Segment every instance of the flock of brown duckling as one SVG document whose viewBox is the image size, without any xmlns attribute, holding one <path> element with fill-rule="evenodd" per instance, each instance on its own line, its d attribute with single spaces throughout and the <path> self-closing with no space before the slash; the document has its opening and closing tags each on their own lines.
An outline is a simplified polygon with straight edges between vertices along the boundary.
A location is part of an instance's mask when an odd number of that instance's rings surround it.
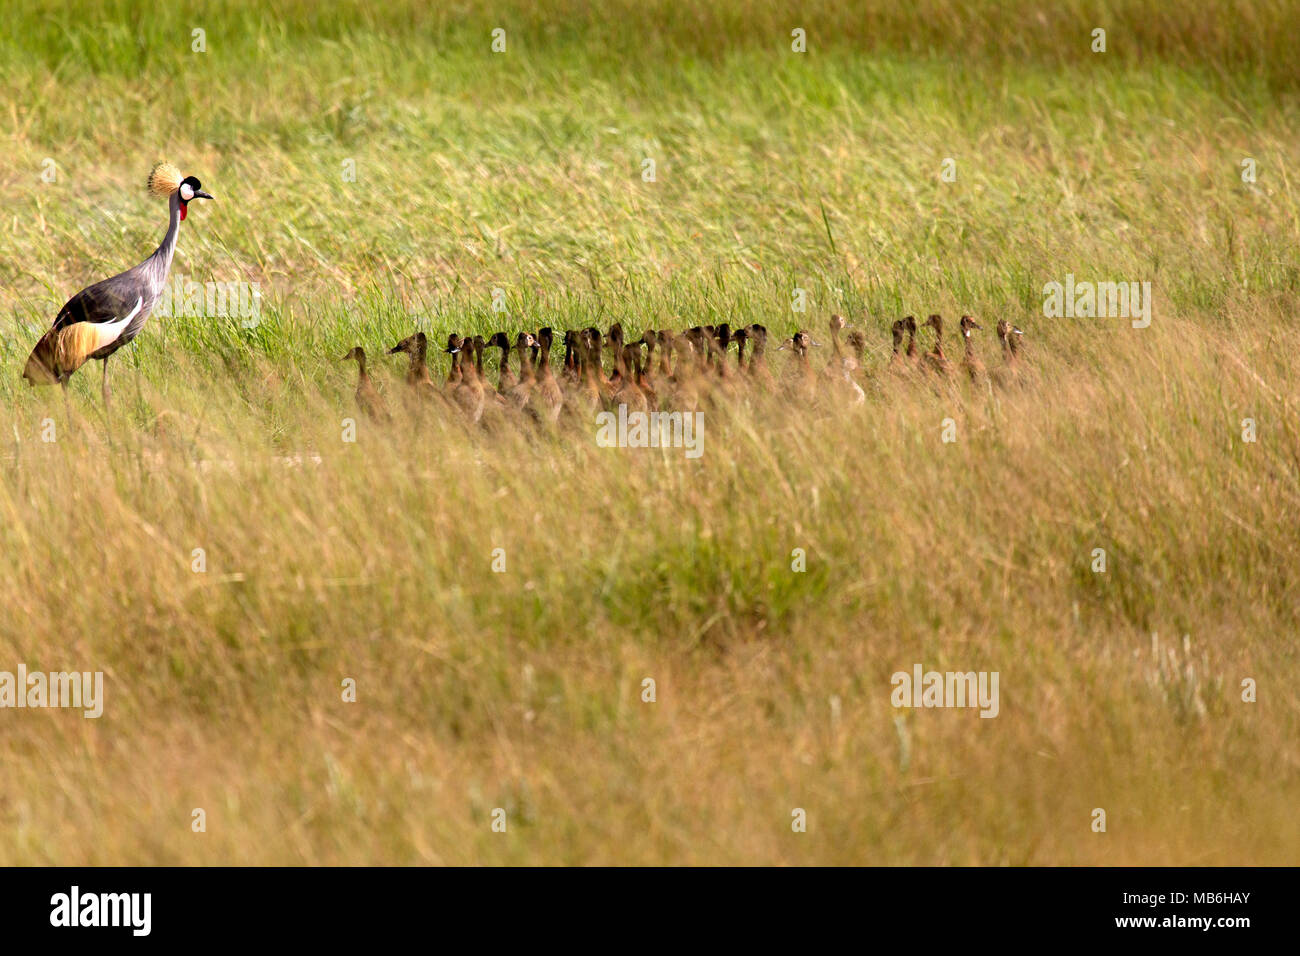
<svg viewBox="0 0 1300 956">
<path fill-rule="evenodd" d="M 428 337 L 419 331 L 397 343 L 388 354 L 407 353 L 409 362 L 405 378 L 409 398 L 416 403 L 440 405 L 476 424 L 511 411 L 525 413 L 535 420 L 556 423 L 562 414 L 592 414 L 626 405 L 629 411 L 692 410 L 712 394 L 753 387 L 779 387 L 766 364 L 768 330 L 758 323 L 733 329 L 728 324 L 697 326 L 682 331 L 646 330 L 636 341 L 628 341 L 619 322 L 603 333 L 595 326 L 563 333 L 564 354 L 558 377 L 550 364 L 555 333 L 548 327 L 510 337 L 504 331 L 485 337 L 449 334 L 444 350 L 452 359 L 444 385 L 435 384 L 428 365 Z M 968 314 L 959 323 L 964 345 L 962 357 L 954 363 L 943 351 L 943 318 L 933 313 L 920 327 L 912 315 L 894 322 L 888 371 L 895 375 L 922 374 L 941 379 L 963 374 L 976 384 L 1007 384 L 1018 375 L 1022 331 L 1003 319 L 997 323 L 1003 363 L 990 373 L 976 353 L 970 333 L 983 328 Z M 777 350 L 793 353 L 793 370 L 780 385 L 794 399 L 852 404 L 865 402 L 867 337 L 860 329 L 846 330 L 843 317 L 835 313 L 828 322 L 832 349 L 828 363 L 819 370 L 811 363 L 809 349 L 820 346 L 806 330 L 795 331 Z M 367 370 L 365 350 L 357 346 L 342 358 L 358 362 L 357 402 L 363 412 L 377 420 L 391 417 Z M 499 374 L 494 389 L 484 370 L 484 352 L 494 347 L 500 350 Z M 934 330 L 934 347 L 922 353 L 917 347 L 918 328 Z M 737 348 L 734 368 L 727 355 L 733 342 Z M 608 371 L 604 359 L 607 351 L 611 359 Z"/>
</svg>

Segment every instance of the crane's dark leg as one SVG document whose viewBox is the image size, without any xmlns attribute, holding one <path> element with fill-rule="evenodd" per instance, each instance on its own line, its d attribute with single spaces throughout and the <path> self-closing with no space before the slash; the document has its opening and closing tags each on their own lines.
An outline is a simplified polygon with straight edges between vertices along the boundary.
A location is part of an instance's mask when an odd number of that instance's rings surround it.
<svg viewBox="0 0 1300 956">
<path fill-rule="evenodd" d="M 102 394 L 105 410 L 106 414 L 109 408 L 110 394 L 111 394 L 107 379 L 107 358 L 102 360 L 103 368 Z"/>
</svg>

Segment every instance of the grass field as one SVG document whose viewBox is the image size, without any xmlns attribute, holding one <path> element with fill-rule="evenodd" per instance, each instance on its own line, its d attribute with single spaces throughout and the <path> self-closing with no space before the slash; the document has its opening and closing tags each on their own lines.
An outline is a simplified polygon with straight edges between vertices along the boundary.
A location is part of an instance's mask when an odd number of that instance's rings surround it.
<svg viewBox="0 0 1300 956">
<path fill-rule="evenodd" d="M 282 3 L 274 14 L 234 0 L 186 5 L 16 2 L 0 33 L 0 556 L 0 669 L 104 671 L 104 714 L 0 709 L 0 864 L 1294 864 L 1300 861 L 1300 433 L 1295 318 L 1300 297 L 1300 75 L 1293 70 L 1300 5 L 1290 2 L 875 2 L 626 2 Z M 442 414 L 378 425 L 357 414 L 347 348 L 365 345 L 378 386 L 398 405 L 405 363 L 382 353 L 417 327 L 442 340 L 449 332 L 764 323 L 778 341 L 802 326 L 822 339 L 834 311 L 869 335 L 865 406 L 804 405 L 757 393 L 708 406 L 703 454 L 596 447 L 595 427 L 476 429 Z M 104 415 L 97 362 L 74 377 L 67 397 L 20 380 L 25 356 L 72 292 L 142 260 L 162 239 L 167 211 L 142 185 L 161 157 L 198 176 L 217 201 L 190 208 L 172 276 L 261 286 L 260 320 L 156 317 L 110 364 L 115 401 Z M 1025 330 L 1023 373 L 1015 387 L 941 386 L 884 372 L 894 319 L 973 313 L 981 357 L 997 367 L 999 317 Z M 891 706 L 891 674 L 925 668 L 1000 673 L 1000 714 Z M 1152 283 L 1154 320 L 1044 317 L 1043 286 L 1067 278 Z"/>
</svg>

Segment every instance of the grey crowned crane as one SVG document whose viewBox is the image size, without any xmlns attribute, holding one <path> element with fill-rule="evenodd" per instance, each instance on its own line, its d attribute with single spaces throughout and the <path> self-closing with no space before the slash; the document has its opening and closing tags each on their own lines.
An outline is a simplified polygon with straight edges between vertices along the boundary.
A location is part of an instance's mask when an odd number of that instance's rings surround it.
<svg viewBox="0 0 1300 956">
<path fill-rule="evenodd" d="M 181 221 L 185 219 L 188 203 L 195 199 L 212 199 L 195 177 L 182 177 L 179 169 L 170 163 L 160 163 L 149 173 L 148 188 L 153 195 L 168 199 L 170 212 L 169 228 L 160 246 L 147 259 L 127 271 L 94 284 L 78 292 L 60 310 L 50 330 L 41 337 L 28 359 L 22 376 L 32 385 L 58 384 L 65 388 L 70 377 L 90 358 L 104 362 L 102 395 L 108 407 L 107 358 L 138 335 L 164 288 L 174 252 Z"/>
</svg>

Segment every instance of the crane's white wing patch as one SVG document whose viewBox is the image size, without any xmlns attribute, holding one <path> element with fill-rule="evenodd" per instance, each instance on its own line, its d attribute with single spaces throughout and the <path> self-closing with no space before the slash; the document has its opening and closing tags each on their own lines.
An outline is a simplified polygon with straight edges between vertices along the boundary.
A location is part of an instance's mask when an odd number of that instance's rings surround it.
<svg viewBox="0 0 1300 956">
<path fill-rule="evenodd" d="M 98 344 L 91 351 L 95 351 L 108 345 L 116 340 L 141 310 L 143 301 L 142 297 L 138 297 L 136 305 L 129 314 L 122 318 L 112 322 L 94 324 Z"/>
</svg>

